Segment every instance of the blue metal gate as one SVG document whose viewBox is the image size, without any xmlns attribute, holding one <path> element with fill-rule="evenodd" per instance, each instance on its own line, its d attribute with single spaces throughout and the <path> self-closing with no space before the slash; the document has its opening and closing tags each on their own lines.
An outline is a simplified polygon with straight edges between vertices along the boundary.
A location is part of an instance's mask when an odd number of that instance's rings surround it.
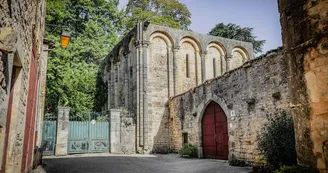
<svg viewBox="0 0 328 173">
<path fill-rule="evenodd" d="M 100 152 L 109 152 L 109 128 L 108 115 L 105 113 L 87 112 L 83 112 L 76 115 L 70 116 L 69 128 L 68 143 L 68 154 L 77 153 Z"/>
<path fill-rule="evenodd" d="M 43 152 L 43 154 L 46 155 L 54 155 L 54 152 L 56 140 L 56 121 L 54 120 L 46 120 L 44 121 L 43 122 L 42 140 Z"/>
</svg>

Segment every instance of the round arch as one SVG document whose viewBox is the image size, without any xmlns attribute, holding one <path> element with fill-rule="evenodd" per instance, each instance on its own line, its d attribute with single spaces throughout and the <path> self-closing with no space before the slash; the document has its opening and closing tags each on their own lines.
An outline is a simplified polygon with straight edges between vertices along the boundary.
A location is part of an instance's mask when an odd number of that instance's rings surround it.
<svg viewBox="0 0 328 173">
<path fill-rule="evenodd" d="M 168 47 L 174 47 L 173 40 L 170 35 L 164 32 L 160 31 L 156 31 L 152 33 L 150 37 L 149 41 L 151 41 L 155 38 L 158 37 L 163 39 L 166 43 Z"/>
<path fill-rule="evenodd" d="M 244 62 L 243 63 L 247 61 L 248 59 L 249 61 L 249 56 L 247 50 L 242 47 L 237 47 L 233 48 L 231 53 L 234 54 L 232 53 L 237 52 L 241 54 L 243 58 Z"/>
<path fill-rule="evenodd" d="M 195 39 L 191 37 L 187 36 L 187 37 L 182 38 L 179 43 L 180 48 L 184 42 L 190 43 L 192 45 L 196 51 L 197 52 L 201 52 L 201 47 L 198 41 Z"/>
<path fill-rule="evenodd" d="M 230 112 L 224 99 L 219 97 L 214 94 L 207 94 L 206 98 L 202 103 L 197 106 L 197 128 L 199 129 L 198 132 L 198 142 L 199 140 L 198 147 L 198 154 L 200 158 L 203 158 L 203 150 L 202 128 L 202 120 L 207 107 L 212 102 L 214 102 L 219 105 L 222 109 L 227 118 L 227 122 L 229 125 L 229 118 Z M 230 153 L 228 153 L 228 156 L 230 160 Z M 228 125 L 228 132 L 230 130 Z M 228 142 L 229 144 L 229 139 Z"/>
<path fill-rule="evenodd" d="M 132 47 L 136 47 L 134 45 L 135 40 L 134 36 L 132 36 L 129 41 L 129 46 L 128 44 L 129 48 L 129 51 L 131 51 Z"/>
<path fill-rule="evenodd" d="M 213 47 L 217 49 L 218 49 L 221 54 L 221 55 L 225 56 L 226 55 L 226 51 L 225 47 L 221 44 L 217 42 L 210 42 L 212 43 L 208 44 L 208 47 L 207 45 L 206 51 L 209 51 L 209 48 Z"/>
</svg>

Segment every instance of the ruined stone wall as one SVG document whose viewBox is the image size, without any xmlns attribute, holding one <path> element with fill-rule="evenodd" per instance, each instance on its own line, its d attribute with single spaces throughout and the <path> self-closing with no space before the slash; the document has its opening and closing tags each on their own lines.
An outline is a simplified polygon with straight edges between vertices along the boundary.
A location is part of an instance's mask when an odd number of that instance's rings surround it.
<svg viewBox="0 0 328 173">
<path fill-rule="evenodd" d="M 28 91 L 29 72 L 32 53 L 33 41 L 36 52 L 36 56 L 40 56 L 43 35 L 45 8 L 45 0 L 30 1 L 10 0 L 2 3 L 1 2 L 0 9 L 0 80 L 0 161 L 1 169 L 4 168 L 9 172 L 19 172 L 21 168 L 22 156 L 22 148 L 24 136 L 25 122 L 25 115 Z M 16 75 L 20 77 L 19 81 L 13 83 L 17 89 L 14 95 L 15 104 L 13 104 L 11 119 L 9 134 L 5 134 L 5 129 L 10 124 L 6 124 L 7 118 L 8 102 L 12 80 L 11 79 L 13 66 L 17 67 L 18 70 Z M 10 134 L 10 136 L 7 147 L 7 153 L 3 154 L 5 137 Z M 1 163 L 5 163 L 2 159 L 4 154 L 6 154 L 6 166 Z M 27 165 L 27 167 L 31 167 L 31 165 Z"/>
<path fill-rule="evenodd" d="M 221 75 L 230 68 L 226 62 L 234 59 L 235 50 L 240 47 L 239 51 L 244 53 L 242 58 L 235 61 L 231 61 L 230 65 L 237 67 L 241 65 L 247 60 L 252 59 L 253 48 L 251 44 L 243 42 L 205 35 L 187 31 L 178 30 L 170 28 L 153 25 L 149 25 L 145 30 L 143 35 L 145 40 L 149 42 L 147 58 L 147 86 L 144 91 L 147 96 L 147 115 L 149 119 L 148 126 L 144 128 L 148 130 L 148 152 L 159 153 L 167 153 L 170 149 L 170 143 L 169 139 L 170 133 L 169 124 L 170 126 L 168 103 L 169 98 L 189 90 L 192 88 L 202 84 L 207 79 L 211 79 Z"/>
<path fill-rule="evenodd" d="M 135 129 L 135 138 L 129 139 L 135 142 L 137 152 L 146 153 L 156 152 L 165 153 L 169 151 L 169 129 L 168 102 L 169 98 L 189 90 L 191 88 L 201 84 L 207 79 L 211 79 L 215 77 L 220 76 L 231 68 L 237 67 L 243 64 L 246 60 L 253 59 L 253 48 L 251 43 L 244 42 L 201 34 L 188 31 L 178 30 L 166 27 L 153 25 L 148 25 L 144 23 L 138 23 L 136 27 L 111 51 L 106 59 L 107 74 L 103 74 L 108 77 L 108 90 L 108 101 L 109 109 L 118 109 L 125 113 L 120 115 L 123 118 L 132 118 Z M 123 136 L 131 135 L 129 130 L 125 127 L 121 127 Z M 236 57 L 236 51 L 241 52 L 239 57 Z"/>
<path fill-rule="evenodd" d="M 260 161 L 262 158 L 257 147 L 257 137 L 267 119 L 266 115 L 276 115 L 284 111 L 289 112 L 288 92 L 286 63 L 283 55 L 281 51 L 275 50 L 263 57 L 246 62 L 243 66 L 224 74 L 224 75 L 208 81 L 201 85 L 171 99 L 169 103 L 170 113 L 170 132 L 171 138 L 167 140 L 170 141 L 170 148 L 176 152 L 182 147 L 182 133 L 188 133 L 188 142 L 198 146 L 200 155 L 202 155 L 201 121 L 202 121 L 203 112 L 210 101 L 218 103 L 226 114 L 228 121 L 229 147 L 229 157 L 233 155 L 238 159 L 253 161 Z M 233 111 L 236 116 L 231 116 Z"/>
<path fill-rule="evenodd" d="M 136 153 L 136 136 L 137 108 L 137 51 L 135 39 L 135 34 L 134 30 L 117 45 L 105 60 L 106 64 L 103 76 L 104 76 L 104 82 L 108 84 L 108 97 L 107 110 L 113 110 L 119 114 L 119 118 L 115 118 L 110 123 L 116 128 L 115 137 L 111 137 L 111 143 L 117 145 L 113 148 L 113 152 L 126 153 Z"/>
<path fill-rule="evenodd" d="M 283 41 L 284 53 L 288 62 L 288 67 L 289 91 L 291 99 L 292 114 L 294 119 L 296 140 L 296 147 L 299 164 L 317 166 L 321 172 L 326 172 L 328 161 L 327 146 L 323 146 L 328 139 L 328 130 L 327 126 L 328 122 L 328 48 L 328 1 L 324 0 L 278 0 L 281 19 Z"/>
</svg>

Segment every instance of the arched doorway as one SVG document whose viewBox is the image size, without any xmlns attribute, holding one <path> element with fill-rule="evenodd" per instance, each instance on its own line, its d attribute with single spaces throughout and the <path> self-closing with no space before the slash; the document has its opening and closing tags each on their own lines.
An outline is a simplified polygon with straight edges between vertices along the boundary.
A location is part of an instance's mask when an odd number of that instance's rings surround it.
<svg viewBox="0 0 328 173">
<path fill-rule="evenodd" d="M 228 159 L 228 137 L 227 118 L 224 112 L 220 106 L 216 103 L 212 101 L 207 107 L 204 113 L 202 120 L 202 131 L 203 157 L 206 158 L 212 158 L 226 160 Z"/>
</svg>

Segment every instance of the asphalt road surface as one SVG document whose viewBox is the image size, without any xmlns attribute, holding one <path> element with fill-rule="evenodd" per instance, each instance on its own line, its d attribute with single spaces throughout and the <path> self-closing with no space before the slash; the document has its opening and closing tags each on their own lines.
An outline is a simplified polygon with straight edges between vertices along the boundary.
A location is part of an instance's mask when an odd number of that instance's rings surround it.
<svg viewBox="0 0 328 173">
<path fill-rule="evenodd" d="M 112 155 L 108 154 L 103 156 L 95 155 L 85 155 L 62 157 L 45 157 L 43 161 L 43 168 L 49 173 L 249 173 L 251 169 L 243 167 L 230 167 L 226 161 L 222 161 L 205 159 L 187 159 L 181 158 L 177 155 L 133 155 L 129 156 L 125 155 Z"/>
</svg>

